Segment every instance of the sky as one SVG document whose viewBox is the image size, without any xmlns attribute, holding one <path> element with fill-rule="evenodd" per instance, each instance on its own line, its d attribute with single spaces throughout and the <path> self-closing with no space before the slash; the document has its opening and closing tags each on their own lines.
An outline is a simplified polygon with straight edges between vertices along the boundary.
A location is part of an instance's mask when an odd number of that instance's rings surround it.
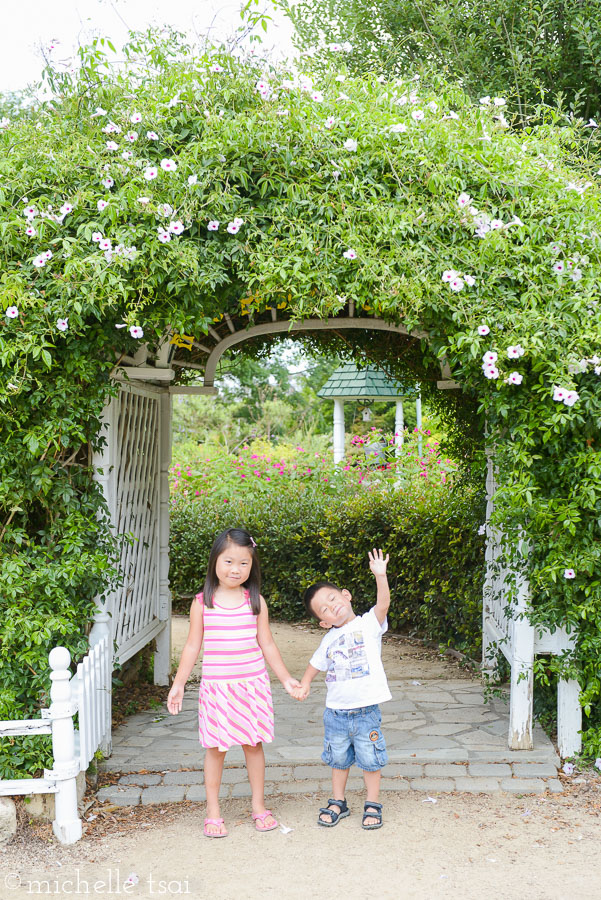
<svg viewBox="0 0 601 900">
<path fill-rule="evenodd" d="M 117 46 L 123 42 L 129 30 L 141 30 L 150 25 L 172 25 L 192 36 L 210 34 L 216 40 L 225 38 L 233 34 L 241 22 L 240 16 L 241 0 L 175 0 L 171 2 L 154 0 L 20 0 L 11 5 L 10 13 L 6 14 L 0 34 L 0 92 L 18 90 L 39 79 L 43 66 L 40 44 L 48 48 L 52 42 L 59 42 L 53 51 L 53 58 L 67 61 L 77 46 L 95 36 L 107 37 Z M 270 0 L 261 0 L 260 10 L 264 8 L 272 15 L 274 20 L 263 40 L 264 47 L 280 55 L 292 55 L 291 26 L 282 14 L 272 8 Z"/>
</svg>

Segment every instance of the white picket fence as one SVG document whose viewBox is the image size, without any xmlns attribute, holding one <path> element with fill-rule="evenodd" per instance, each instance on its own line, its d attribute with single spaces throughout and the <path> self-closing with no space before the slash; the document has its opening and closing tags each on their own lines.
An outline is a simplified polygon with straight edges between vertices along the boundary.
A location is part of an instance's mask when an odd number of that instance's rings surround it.
<svg viewBox="0 0 601 900">
<path fill-rule="evenodd" d="M 51 673 L 50 708 L 41 710 L 40 719 L 1 721 L 0 726 L 0 737 L 52 734 L 53 764 L 52 770 L 45 770 L 43 778 L 29 779 L 0 779 L 0 796 L 39 794 L 55 794 L 54 834 L 62 844 L 72 844 L 82 836 L 82 826 L 78 811 L 76 779 L 79 773 L 86 771 L 96 751 L 100 749 L 106 755 L 110 754 L 111 731 L 111 702 L 112 646 L 107 622 L 109 618 L 105 612 L 98 612 L 95 617 L 95 624 L 90 635 L 90 652 L 78 665 L 76 673 L 72 676 L 70 670 L 71 656 L 65 647 L 56 647 L 48 654 Z M 73 717 L 78 712 L 78 726 L 76 730 Z"/>
</svg>

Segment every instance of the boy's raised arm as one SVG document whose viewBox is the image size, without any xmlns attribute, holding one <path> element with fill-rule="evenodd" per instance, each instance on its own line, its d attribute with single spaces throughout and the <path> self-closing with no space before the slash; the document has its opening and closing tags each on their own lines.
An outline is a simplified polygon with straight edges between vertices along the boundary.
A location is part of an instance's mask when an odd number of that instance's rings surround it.
<svg viewBox="0 0 601 900">
<path fill-rule="evenodd" d="M 390 604 L 390 591 L 387 576 L 387 565 L 389 561 L 389 553 L 384 557 L 382 549 L 374 549 L 368 552 L 370 568 L 376 579 L 377 594 L 376 598 L 375 613 L 380 624 L 384 623 Z"/>
</svg>

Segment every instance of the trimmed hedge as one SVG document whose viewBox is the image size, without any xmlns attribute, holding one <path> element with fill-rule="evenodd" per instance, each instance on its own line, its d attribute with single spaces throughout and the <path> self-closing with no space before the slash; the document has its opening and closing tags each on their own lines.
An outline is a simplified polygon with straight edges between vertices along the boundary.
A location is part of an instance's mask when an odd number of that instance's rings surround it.
<svg viewBox="0 0 601 900">
<path fill-rule="evenodd" d="M 463 485 L 441 493 L 385 491 L 359 493 L 351 498 L 322 497 L 297 491 L 227 502 L 206 498 L 193 500 L 180 496 L 173 503 L 171 523 L 171 585 L 175 595 L 188 595 L 201 589 L 210 546 L 219 530 L 236 525 L 246 527 L 257 542 L 262 566 L 263 590 L 273 617 L 293 621 L 306 618 L 301 598 L 306 587 L 316 580 L 329 579 L 352 592 L 356 613 L 366 612 L 375 600 L 375 583 L 368 567 L 368 549 L 381 546 L 390 554 L 389 577 L 392 595 L 389 624 L 393 630 L 411 631 L 477 656 L 481 646 L 481 604 L 484 567 L 484 538 L 478 535 L 478 526 L 484 519 L 484 501 L 480 492 Z"/>
</svg>

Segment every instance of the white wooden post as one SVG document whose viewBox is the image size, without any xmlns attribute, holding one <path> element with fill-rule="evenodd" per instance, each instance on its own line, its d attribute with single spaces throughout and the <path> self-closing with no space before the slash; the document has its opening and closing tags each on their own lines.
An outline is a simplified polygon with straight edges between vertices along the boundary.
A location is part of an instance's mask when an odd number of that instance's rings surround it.
<svg viewBox="0 0 601 900">
<path fill-rule="evenodd" d="M 532 729 L 533 703 L 533 681 L 534 647 L 535 635 L 533 626 L 529 623 L 526 612 L 529 590 L 528 580 L 517 569 L 528 555 L 528 545 L 522 539 L 515 548 L 514 561 L 517 582 L 516 587 L 517 596 L 511 626 L 511 674 L 510 697 L 509 746 L 512 749 L 524 749 L 529 750 L 533 748 Z"/>
<path fill-rule="evenodd" d="M 421 432 L 422 426 L 422 412 L 421 393 L 418 393 L 416 400 L 416 424 L 418 431 L 418 454 L 421 458 L 423 451 L 423 440 Z"/>
<path fill-rule="evenodd" d="M 97 660 L 97 668 L 96 683 L 100 685 L 101 697 L 98 698 L 105 736 L 101 741 L 98 749 L 103 753 L 104 757 L 110 756 L 112 751 L 112 735 L 111 731 L 112 715 L 112 640 L 110 624 L 110 616 L 103 607 L 98 607 L 94 614 L 94 623 L 89 636 L 89 645 L 92 649 L 106 636 L 109 651 L 106 671 L 97 671 L 101 661 Z"/>
<path fill-rule="evenodd" d="M 559 680 L 558 685 L 557 710 L 558 716 L 558 744 L 560 756 L 564 758 L 573 756 L 582 750 L 582 710 L 579 699 L 580 691 L 579 683 L 574 679 L 568 680 Z"/>
<path fill-rule="evenodd" d="M 164 626 L 156 635 L 156 651 L 154 655 L 154 684 L 169 685 L 171 657 L 171 593 L 169 587 L 169 468 L 171 460 L 171 395 L 167 391 L 160 397 L 160 422 L 159 495 L 159 550 L 158 571 L 159 585 L 157 614 L 160 621 L 164 622 Z"/>
<path fill-rule="evenodd" d="M 395 447 L 395 454 L 397 457 L 400 455 L 404 440 L 404 418 L 403 401 L 400 399 L 396 401 L 395 422 L 395 435 L 394 439 Z"/>
<path fill-rule="evenodd" d="M 345 427 L 344 418 L 344 401 L 341 399 L 334 399 L 333 422 L 333 441 L 334 461 L 335 465 L 344 459 Z"/>
<path fill-rule="evenodd" d="M 75 743 L 73 715 L 76 710 L 72 700 L 69 665 L 71 656 L 65 647 L 56 647 L 49 653 L 49 663 L 52 670 L 50 677 L 52 682 L 50 695 L 51 701 L 49 712 L 52 728 L 52 741 L 54 761 L 52 771 L 45 770 L 43 777 L 57 781 L 57 790 L 55 796 L 55 819 L 53 823 L 53 832 L 62 844 L 71 844 L 80 839 L 82 834 L 82 825 L 78 815 L 77 800 L 76 777 L 80 771 L 79 760 L 75 756 Z"/>
</svg>

